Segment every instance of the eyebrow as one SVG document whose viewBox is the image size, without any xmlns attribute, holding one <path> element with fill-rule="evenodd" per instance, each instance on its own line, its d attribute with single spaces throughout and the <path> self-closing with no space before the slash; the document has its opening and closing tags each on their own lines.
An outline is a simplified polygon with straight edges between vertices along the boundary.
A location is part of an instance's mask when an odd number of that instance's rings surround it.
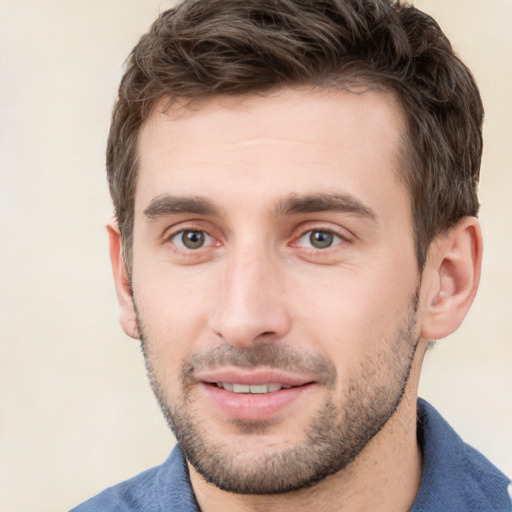
<svg viewBox="0 0 512 512">
<path fill-rule="evenodd" d="M 275 215 L 286 215 L 304 213 L 314 213 L 326 211 L 345 213 L 349 213 L 361 217 L 376 220 L 376 213 L 354 196 L 347 194 L 318 193 L 310 195 L 302 196 L 292 195 L 280 201 L 275 209 Z"/>
<path fill-rule="evenodd" d="M 372 220 L 376 220 L 376 215 L 371 208 L 363 204 L 360 200 L 349 194 L 318 193 L 304 196 L 291 195 L 279 201 L 271 212 L 276 216 L 282 216 L 305 213 L 314 213 L 326 211 L 347 213 Z M 182 213 L 190 213 L 199 215 L 220 216 L 220 211 L 213 203 L 203 196 L 176 196 L 164 194 L 153 198 L 143 213 L 149 221 L 170 215 Z"/>
<path fill-rule="evenodd" d="M 169 215 L 181 213 L 191 213 L 201 215 L 219 215 L 218 209 L 209 201 L 205 198 L 196 196 L 175 196 L 164 194 L 153 198 L 144 212 L 145 217 L 149 220 L 154 220 Z"/>
</svg>

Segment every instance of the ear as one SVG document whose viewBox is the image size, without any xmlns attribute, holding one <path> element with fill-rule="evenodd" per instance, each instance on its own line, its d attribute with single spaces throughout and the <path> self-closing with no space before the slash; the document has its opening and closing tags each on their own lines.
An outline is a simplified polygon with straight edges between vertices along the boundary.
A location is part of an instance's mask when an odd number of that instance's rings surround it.
<svg viewBox="0 0 512 512">
<path fill-rule="evenodd" d="M 453 332 L 460 326 L 470 307 L 476 294 L 480 278 L 482 255 L 482 239 L 480 225 L 478 219 L 474 217 L 464 217 L 446 234 L 441 235 L 431 244 L 429 255 L 423 275 L 425 279 L 422 288 L 426 291 L 423 304 L 421 336 L 429 340 L 437 340 L 445 337 Z"/>
<path fill-rule="evenodd" d="M 112 222 L 107 225 L 107 229 L 109 238 L 110 255 L 115 286 L 118 300 L 121 309 L 120 316 L 120 323 L 125 333 L 129 336 L 135 339 L 139 339 L 133 296 L 129 278 L 124 261 L 121 235 L 117 222 Z"/>
</svg>

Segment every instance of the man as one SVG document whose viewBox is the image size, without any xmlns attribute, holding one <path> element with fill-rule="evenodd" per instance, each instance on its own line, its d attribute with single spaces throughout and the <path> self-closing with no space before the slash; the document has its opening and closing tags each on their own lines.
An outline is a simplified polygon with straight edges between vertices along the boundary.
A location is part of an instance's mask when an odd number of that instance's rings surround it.
<svg viewBox="0 0 512 512">
<path fill-rule="evenodd" d="M 433 19 L 414 8 L 391 0 L 190 0 L 162 14 L 132 52 L 119 91 L 108 144 L 107 168 L 117 221 L 109 226 L 111 255 L 124 332 L 140 339 L 152 387 L 178 443 L 166 463 L 104 492 L 76 509 L 80 511 L 130 510 L 217 511 L 247 510 L 398 511 L 511 511 L 507 477 L 457 436 L 430 405 L 416 397 L 423 356 L 430 340 L 443 338 L 458 328 L 471 304 L 478 286 L 482 249 L 476 192 L 481 154 L 482 104 L 474 81 Z"/>
</svg>

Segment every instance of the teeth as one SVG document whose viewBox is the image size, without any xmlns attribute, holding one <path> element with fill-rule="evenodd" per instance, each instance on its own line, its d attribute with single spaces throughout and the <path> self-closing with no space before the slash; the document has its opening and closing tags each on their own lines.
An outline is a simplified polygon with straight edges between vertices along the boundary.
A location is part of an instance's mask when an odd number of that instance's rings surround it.
<svg viewBox="0 0 512 512">
<path fill-rule="evenodd" d="M 238 393 L 242 393 L 261 394 L 278 391 L 282 389 L 288 389 L 293 387 L 289 385 L 275 384 L 251 385 L 231 383 L 216 383 L 217 386 L 231 392 Z"/>
<path fill-rule="evenodd" d="M 247 385 L 239 384 L 233 384 L 232 387 L 232 391 L 236 393 L 250 393 L 251 389 L 250 391 L 251 386 Z"/>
</svg>

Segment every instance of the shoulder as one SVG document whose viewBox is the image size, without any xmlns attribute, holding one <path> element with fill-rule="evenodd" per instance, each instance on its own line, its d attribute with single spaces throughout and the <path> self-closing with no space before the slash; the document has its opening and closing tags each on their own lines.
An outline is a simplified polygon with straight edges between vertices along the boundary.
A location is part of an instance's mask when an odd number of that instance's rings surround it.
<svg viewBox="0 0 512 512">
<path fill-rule="evenodd" d="M 465 468 L 467 474 L 466 493 L 468 499 L 476 508 L 480 503 L 488 505 L 488 510 L 498 511 L 512 512 L 512 487 L 509 479 L 484 456 L 478 451 L 464 442 L 463 449 Z M 482 507 L 481 510 L 487 510 Z"/>
<path fill-rule="evenodd" d="M 197 509 L 184 459 L 179 448 L 175 447 L 166 461 L 161 465 L 143 472 L 132 478 L 107 489 L 73 509 L 69 512 L 133 512 L 137 511 L 152 512 L 196 512 Z"/>
<path fill-rule="evenodd" d="M 155 478 L 160 468 L 160 466 L 148 470 L 130 479 L 108 488 L 75 508 L 70 512 L 123 512 L 139 510 L 149 511 L 158 510 L 155 506 L 154 485 Z"/>
<path fill-rule="evenodd" d="M 478 451 L 464 442 L 437 411 L 428 403 L 420 399 L 418 403 L 418 438 L 423 454 L 423 475 L 419 491 L 412 512 L 423 512 L 445 510 L 461 511 L 472 510 L 483 512 L 512 512 L 512 506 L 509 494 L 510 479 L 508 478 Z"/>
</svg>

